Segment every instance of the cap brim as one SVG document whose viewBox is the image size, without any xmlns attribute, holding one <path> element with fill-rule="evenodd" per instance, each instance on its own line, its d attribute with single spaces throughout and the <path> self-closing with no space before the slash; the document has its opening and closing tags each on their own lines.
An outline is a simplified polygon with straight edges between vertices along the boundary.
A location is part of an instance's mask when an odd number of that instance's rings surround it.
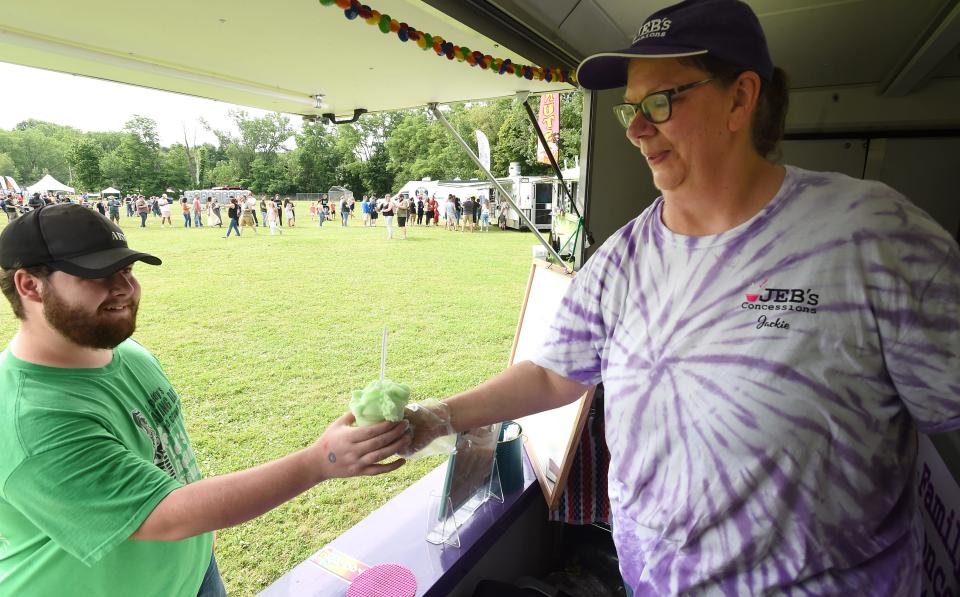
<svg viewBox="0 0 960 597">
<path fill-rule="evenodd" d="M 102 278 L 110 276 L 136 261 L 140 261 L 153 265 L 161 265 L 162 261 L 158 257 L 123 247 L 117 247 L 64 260 L 55 261 L 48 264 L 51 268 L 79 277 L 90 279 Z"/>
<path fill-rule="evenodd" d="M 579 85 L 586 89 L 595 91 L 625 87 L 627 79 L 627 65 L 631 59 L 640 58 L 676 58 L 704 54 L 708 50 L 677 46 L 668 46 L 660 45 L 655 48 L 650 46 L 638 45 L 638 46 L 617 51 L 600 53 L 590 56 L 583 60 L 577 69 L 577 80 Z"/>
</svg>

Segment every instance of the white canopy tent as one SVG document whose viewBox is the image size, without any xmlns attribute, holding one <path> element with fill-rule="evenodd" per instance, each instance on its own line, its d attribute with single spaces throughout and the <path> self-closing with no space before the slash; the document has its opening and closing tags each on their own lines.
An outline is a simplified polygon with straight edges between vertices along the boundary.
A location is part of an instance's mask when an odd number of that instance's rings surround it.
<svg viewBox="0 0 960 597">
<path fill-rule="evenodd" d="M 118 195 L 116 196 L 122 195 L 121 191 L 118 190 L 112 187 L 107 187 L 109 188 L 104 189 L 100 192 L 101 196 L 114 195 Z"/>
<path fill-rule="evenodd" d="M 57 181 L 55 178 L 48 174 L 36 183 L 28 187 L 27 190 L 30 193 L 44 193 L 57 192 L 74 193 L 75 189 Z"/>
</svg>

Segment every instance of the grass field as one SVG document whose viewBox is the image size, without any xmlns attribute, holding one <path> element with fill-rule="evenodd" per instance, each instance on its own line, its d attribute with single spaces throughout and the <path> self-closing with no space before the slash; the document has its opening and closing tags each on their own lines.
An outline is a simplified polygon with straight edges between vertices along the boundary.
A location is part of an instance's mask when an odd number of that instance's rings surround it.
<svg viewBox="0 0 960 597">
<path fill-rule="evenodd" d="M 297 210 L 301 225 L 272 238 L 267 231 L 223 239 L 223 229 L 184 229 L 177 213 L 174 228 L 161 229 L 152 215 L 142 231 L 133 218 L 121 218 L 131 246 L 163 258 L 161 268 L 139 264 L 135 270 L 144 290 L 135 338 L 156 354 L 181 397 L 188 430 L 204 475 L 211 476 L 253 466 L 311 444 L 345 408 L 351 390 L 359 388 L 378 375 L 380 338 L 384 324 L 390 327 L 387 377 L 410 384 L 414 399 L 445 397 L 472 386 L 505 368 L 530 267 L 533 235 L 513 232 L 455 233 L 435 228 L 411 228 L 408 241 L 387 241 L 382 219 L 376 230 L 328 221 L 321 230 L 309 221 L 305 204 Z M 257 520 L 220 532 L 216 553 L 230 595 L 253 595 L 441 462 L 437 458 L 409 464 L 386 476 L 326 482 Z M 0 320 L 0 338 L 9 339 L 17 327 L 10 310 Z"/>
</svg>

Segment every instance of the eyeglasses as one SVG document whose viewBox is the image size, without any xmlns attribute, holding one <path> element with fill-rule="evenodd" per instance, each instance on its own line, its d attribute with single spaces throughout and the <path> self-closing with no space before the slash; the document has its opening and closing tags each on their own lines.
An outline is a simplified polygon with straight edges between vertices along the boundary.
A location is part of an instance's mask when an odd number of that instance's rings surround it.
<svg viewBox="0 0 960 597">
<path fill-rule="evenodd" d="M 624 128 L 628 128 L 639 111 L 646 120 L 653 124 L 659 124 L 668 121 L 672 115 L 672 97 L 708 83 L 715 79 L 709 78 L 701 81 L 691 83 L 666 90 L 657 91 L 646 96 L 638 103 L 624 103 L 613 106 L 615 116 Z"/>
</svg>

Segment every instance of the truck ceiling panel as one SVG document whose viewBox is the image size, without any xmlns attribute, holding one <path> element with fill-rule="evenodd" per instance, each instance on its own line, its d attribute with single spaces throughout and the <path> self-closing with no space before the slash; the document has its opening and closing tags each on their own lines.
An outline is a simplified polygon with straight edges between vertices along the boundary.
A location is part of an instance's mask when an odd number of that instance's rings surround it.
<svg viewBox="0 0 960 597">
<path fill-rule="evenodd" d="M 757 13 L 766 32 L 774 62 L 786 70 L 794 88 L 802 88 L 879 83 L 909 59 L 918 42 L 950 0 L 747 0 Z M 672 0 L 579 0 L 573 9 L 565 1 L 552 12 L 545 7 L 545 0 L 495 0 L 498 4 L 531 20 L 529 24 L 547 38 L 563 40 L 580 59 L 594 52 L 627 46 L 647 15 L 670 4 Z M 949 76 L 957 70 L 954 62 L 935 72 L 935 76 Z M 565 20 L 557 26 L 556 21 L 562 16 Z"/>
<path fill-rule="evenodd" d="M 395 34 L 385 34 L 359 19 L 349 21 L 336 6 L 324 7 L 315 0 L 278 0 L 274 2 L 239 2 L 228 0 L 169 0 L 159 3 L 86 0 L 65 3 L 58 0 L 0 0 L 0 61 L 140 85 L 271 110 L 309 115 L 331 112 L 348 116 L 356 108 L 379 111 L 446 102 L 508 96 L 518 91 L 540 92 L 571 89 L 569 85 L 532 81 L 509 75 L 498 75 L 420 50 L 414 42 L 401 43 Z M 378 0 L 371 6 L 419 29 L 487 54 L 526 64 L 527 60 L 417 0 Z M 324 105 L 317 110 L 312 95 L 324 94 Z"/>
</svg>

